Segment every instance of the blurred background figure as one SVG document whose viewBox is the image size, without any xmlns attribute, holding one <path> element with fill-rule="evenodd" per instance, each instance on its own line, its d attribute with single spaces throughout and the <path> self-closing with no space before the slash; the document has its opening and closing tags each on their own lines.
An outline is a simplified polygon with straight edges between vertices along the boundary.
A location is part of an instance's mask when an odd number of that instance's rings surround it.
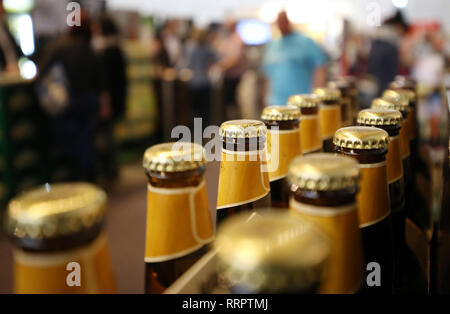
<svg viewBox="0 0 450 314">
<path fill-rule="evenodd" d="M 117 160 L 118 150 L 114 135 L 115 123 L 125 116 L 125 104 L 127 93 L 126 64 L 125 59 L 119 44 L 119 30 L 112 18 L 105 14 L 102 14 L 93 26 L 94 32 L 93 45 L 100 61 L 102 73 L 102 93 L 100 99 L 99 121 L 98 122 L 96 135 L 97 171 L 109 184 L 117 180 L 119 174 Z"/>
<path fill-rule="evenodd" d="M 278 13 L 277 24 L 282 37 L 271 41 L 266 48 L 263 63 L 263 70 L 268 79 L 269 86 L 268 87 L 269 92 L 268 96 L 267 105 L 285 105 L 289 97 L 294 94 L 305 93 L 309 93 L 313 88 L 321 86 L 325 84 L 326 74 L 326 66 L 327 59 L 324 53 L 318 45 L 310 38 L 298 32 L 294 31 L 285 11 Z"/>
<path fill-rule="evenodd" d="M 171 64 L 170 58 L 167 50 L 164 44 L 163 37 L 161 31 L 157 30 L 152 39 L 150 48 L 151 60 L 154 69 L 154 73 L 152 81 L 153 85 L 153 89 L 155 94 L 155 98 L 157 114 L 157 119 L 155 120 L 156 126 L 155 139 L 163 139 L 163 110 L 164 112 L 163 103 L 163 79 L 165 71 L 170 68 Z"/>
<path fill-rule="evenodd" d="M 347 82 L 349 86 L 347 101 L 351 98 L 353 118 L 359 109 L 367 108 L 397 74 L 417 80 L 417 126 L 438 133 L 449 125 L 441 118 L 441 105 L 449 101 L 436 92 L 434 98 L 423 102 L 429 89 L 444 84 L 450 91 L 450 0 L 394 0 L 372 1 L 338 0 L 295 1 L 249 0 L 186 0 L 144 1 L 108 0 L 0 0 L 0 214 L 12 197 L 28 189 L 45 183 L 77 180 L 92 181 L 106 186 L 111 207 L 108 234 L 112 239 L 115 266 L 119 273 L 121 292 L 142 292 L 142 257 L 144 210 L 147 188 L 147 179 L 142 170 L 142 153 L 152 144 L 181 139 L 170 136 L 176 125 L 192 131 L 193 117 L 201 117 L 203 130 L 209 124 L 219 125 L 226 120 L 238 118 L 260 119 L 264 105 L 285 105 L 291 94 L 308 93 L 329 81 Z M 218 167 L 211 163 L 207 167 L 208 200 L 215 216 Z M 10 291 L 12 271 L 0 271 L 0 292 Z M 428 173 L 416 177 L 418 190 L 429 191 Z M 71 17 L 77 17 L 81 7 L 81 26 L 70 26 Z M 3 244 L 0 237 L 0 265 L 4 266 Z M 450 267 L 442 281 L 450 288 Z M 368 22 L 371 13 L 378 16 L 375 23 Z M 450 242 L 442 251 L 450 252 Z M 372 3 L 377 10 L 367 11 Z M 450 220 L 446 218 L 445 226 L 450 226 Z"/>
<path fill-rule="evenodd" d="M 235 119 L 240 116 L 237 95 L 237 90 L 242 76 L 246 69 L 245 52 L 245 46 L 237 30 L 237 23 L 233 20 L 229 20 L 225 22 L 224 27 L 227 32 L 226 38 L 220 43 L 219 54 L 220 52 L 221 57 L 220 61 L 215 65 L 219 67 L 223 74 L 223 98 L 222 109 L 223 120 Z"/>
<path fill-rule="evenodd" d="M 81 13 L 81 25 L 70 27 L 61 37 L 56 39 L 47 52 L 40 64 L 40 79 L 58 67 L 67 81 L 68 104 L 53 117 L 53 141 L 55 146 L 69 162 L 73 178 L 86 181 L 95 181 L 95 157 L 93 141 L 99 109 L 99 101 L 102 85 L 102 68 L 99 60 L 91 46 L 91 21 L 86 12 Z"/>
<path fill-rule="evenodd" d="M 14 39 L 6 24 L 5 11 L 3 5 L 3 0 L 0 0 L 0 65 L 3 71 L 10 72 L 19 72 L 18 63 L 18 59 L 23 55 L 21 50 Z"/>
<path fill-rule="evenodd" d="M 413 66 L 412 73 L 413 77 L 429 87 L 437 87 L 442 82 L 444 77 L 446 64 L 445 45 L 445 38 L 441 32 L 432 32 L 426 34 L 424 40 L 421 44 L 420 54 L 416 57 L 416 61 Z"/>
<path fill-rule="evenodd" d="M 400 53 L 399 46 L 402 39 L 406 34 L 408 30 L 408 25 L 404 19 L 403 15 L 398 11 L 393 17 L 386 19 L 382 26 L 377 29 L 375 38 L 372 40 L 371 47 L 368 58 L 368 63 L 367 68 L 368 74 L 372 75 L 377 80 L 378 86 L 378 95 L 387 88 L 388 84 L 392 81 L 399 70 L 400 64 Z"/>
<path fill-rule="evenodd" d="M 212 48 L 209 41 L 209 34 L 207 30 L 200 30 L 198 29 L 194 31 L 192 38 L 190 53 L 188 58 L 187 67 L 191 69 L 193 73 L 193 77 L 190 81 L 190 85 L 192 97 L 192 108 L 194 117 L 201 117 L 203 126 L 207 126 L 210 125 L 211 117 L 211 82 L 208 74 L 211 67 L 217 60 L 217 56 L 215 52 Z"/>
<path fill-rule="evenodd" d="M 168 20 L 165 24 L 162 29 L 162 35 L 163 43 L 168 54 L 171 66 L 176 66 L 180 59 L 182 52 L 182 42 L 178 32 L 178 22 L 175 20 Z"/>
</svg>

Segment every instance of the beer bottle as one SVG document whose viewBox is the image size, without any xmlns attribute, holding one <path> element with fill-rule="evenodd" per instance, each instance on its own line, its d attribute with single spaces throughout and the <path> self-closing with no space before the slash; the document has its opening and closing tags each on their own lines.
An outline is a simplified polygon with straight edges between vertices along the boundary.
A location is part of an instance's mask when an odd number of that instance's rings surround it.
<svg viewBox="0 0 450 314">
<path fill-rule="evenodd" d="M 407 184 L 407 177 L 410 170 L 410 149 L 408 131 L 408 127 L 407 118 L 409 111 L 407 104 L 403 98 L 397 92 L 393 92 L 387 95 L 397 96 L 397 98 L 389 97 L 386 99 L 382 98 L 378 98 L 374 99 L 371 105 L 372 109 L 387 109 L 401 111 L 403 120 L 402 119 L 401 128 L 399 132 L 400 146 L 404 175 L 405 184 Z"/>
<path fill-rule="evenodd" d="M 320 97 L 321 101 L 319 108 L 319 118 L 321 130 L 321 134 L 323 142 L 323 152 L 334 152 L 333 140 L 333 136 L 336 131 L 340 128 L 342 123 L 341 112 L 341 94 L 339 90 L 340 89 L 327 87 L 328 88 L 318 88 L 313 92 Z"/>
<path fill-rule="evenodd" d="M 214 244 L 217 249 L 219 278 L 227 285 L 232 293 L 258 294 L 265 293 L 309 294 L 316 293 L 318 288 L 325 278 L 330 249 L 328 239 L 312 223 L 299 219 L 295 219 L 287 212 L 272 212 L 260 212 L 249 220 L 247 215 L 237 215 L 227 220 L 219 227 L 217 237 Z"/>
<path fill-rule="evenodd" d="M 161 293 L 179 277 L 206 252 L 207 246 L 213 239 L 213 229 L 204 177 L 206 162 L 202 146 L 194 143 L 178 142 L 174 143 L 164 143 L 152 146 L 146 150 L 143 159 L 143 166 L 148 178 L 145 256 L 145 293 Z"/>
<path fill-rule="evenodd" d="M 87 183 L 59 183 L 50 184 L 30 190 L 12 199 L 9 203 L 5 218 L 6 232 L 16 247 L 13 252 L 14 266 L 14 292 L 21 294 L 25 293 L 52 294 L 68 293 L 72 294 L 85 293 L 116 293 L 107 239 L 103 229 L 107 212 L 106 204 L 107 200 L 106 194 L 94 185 Z"/>
<path fill-rule="evenodd" d="M 346 77 L 342 77 L 342 80 L 346 82 L 348 85 L 348 94 L 351 101 L 351 111 L 352 124 L 353 126 L 356 122 L 358 113 L 359 113 L 360 109 L 359 97 L 358 92 L 359 94 L 356 78 L 352 76 L 344 76 Z"/>
<path fill-rule="evenodd" d="M 401 111 L 403 118 L 402 127 L 400 131 L 400 138 L 403 160 L 403 164 L 405 185 L 406 213 L 408 217 L 418 225 L 421 229 L 425 229 L 428 224 L 429 217 L 425 208 L 424 201 L 420 199 L 415 186 L 415 169 L 412 165 L 411 146 L 411 131 L 412 125 L 411 114 L 408 99 L 405 95 L 400 92 L 393 90 L 386 90 L 383 94 L 384 103 L 375 99 L 371 106 L 374 107 L 393 109 Z"/>
<path fill-rule="evenodd" d="M 344 80 L 335 80 L 337 81 L 332 81 L 327 84 L 331 88 L 336 88 L 340 90 L 341 96 L 341 127 L 353 125 L 352 116 L 352 97 L 351 92 L 352 92 L 350 84 Z"/>
<path fill-rule="evenodd" d="M 292 105 L 300 108 L 301 114 L 300 133 L 302 154 L 307 154 L 322 151 L 322 140 L 318 115 L 320 99 L 316 94 L 300 94 L 291 96 L 288 101 L 288 105 Z"/>
<path fill-rule="evenodd" d="M 405 184 L 409 183 L 411 171 L 410 160 L 410 152 L 411 154 L 410 145 L 410 108 L 408 105 L 408 99 L 403 95 L 397 91 L 391 90 L 387 90 L 383 92 L 382 98 L 386 102 L 382 102 L 376 99 L 372 102 L 372 107 L 377 108 L 384 108 L 398 110 L 402 113 L 403 119 L 401 131 L 401 138 L 402 152 L 405 175 Z"/>
<path fill-rule="evenodd" d="M 319 228 L 323 230 L 330 240 L 330 255 L 326 279 L 320 284 L 319 293 L 338 294 L 360 292 L 364 280 L 363 275 L 364 259 L 362 250 L 361 233 L 358 226 L 356 195 L 358 189 L 359 171 L 357 162 L 351 158 L 328 153 L 316 153 L 295 158 L 290 165 L 288 176 L 291 188 L 290 210 L 293 217 L 314 223 Z"/>
<path fill-rule="evenodd" d="M 269 159 L 268 166 L 271 194 L 272 207 L 283 208 L 288 208 L 289 187 L 285 179 L 287 175 L 289 164 L 294 157 L 301 155 L 300 118 L 301 113 L 297 107 L 289 106 L 270 106 L 263 110 L 261 118 L 264 122 L 268 130 L 267 132 L 266 145 Z"/>
<path fill-rule="evenodd" d="M 398 92 L 404 95 L 408 99 L 410 111 L 410 114 L 408 115 L 410 127 L 410 132 L 411 148 L 413 153 L 416 153 L 417 145 L 417 118 L 416 114 L 417 110 L 417 105 L 416 82 L 409 78 L 402 76 L 396 76 L 393 82 L 390 83 L 389 88 Z"/>
<path fill-rule="evenodd" d="M 407 245 L 405 238 L 405 223 L 406 217 L 404 192 L 405 188 L 403 177 L 403 167 L 400 146 L 400 141 L 399 132 L 401 128 L 402 114 L 398 110 L 382 109 L 367 109 L 360 112 L 358 118 L 358 125 L 377 127 L 382 129 L 389 133 L 390 141 L 386 156 L 387 170 L 387 176 L 392 216 L 393 234 L 395 263 L 394 272 L 395 276 L 394 287 L 396 293 L 415 292 L 424 292 L 425 284 L 425 279 L 417 259 Z"/>
<path fill-rule="evenodd" d="M 387 90 L 383 93 L 383 98 L 391 101 L 398 102 L 402 102 L 406 105 L 408 109 L 408 113 L 406 116 L 406 123 L 408 127 L 408 137 L 410 142 L 411 150 L 414 145 L 415 147 L 416 139 L 416 116 L 415 112 L 416 102 L 416 95 L 414 91 L 407 89 L 399 88 L 394 84 L 395 89 Z M 402 96 L 403 100 L 398 99 Z"/>
<path fill-rule="evenodd" d="M 368 293 L 392 293 L 393 285 L 393 243 L 391 214 L 385 154 L 388 152 L 389 134 L 380 128 L 358 126 L 342 128 L 335 132 L 334 143 L 338 153 L 354 158 L 358 161 L 361 174 L 360 189 L 357 196 L 359 225 L 362 235 L 364 255 L 367 263 L 377 263 L 376 267 L 380 270 L 381 280 L 376 280 L 370 284 L 366 280 L 366 288 Z"/>
<path fill-rule="evenodd" d="M 220 132 L 222 144 L 222 152 L 220 166 L 217 203 L 217 223 L 219 223 L 225 218 L 238 212 L 261 208 L 269 207 L 271 201 L 265 142 L 266 140 L 267 129 L 262 121 L 254 120 L 231 120 L 223 123 L 220 128 Z"/>
</svg>

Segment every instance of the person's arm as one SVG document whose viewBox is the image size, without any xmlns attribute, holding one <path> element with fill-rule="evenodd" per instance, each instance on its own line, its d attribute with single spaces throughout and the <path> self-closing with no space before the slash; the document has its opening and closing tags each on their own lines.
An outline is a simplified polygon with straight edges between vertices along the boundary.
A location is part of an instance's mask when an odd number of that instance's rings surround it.
<svg viewBox="0 0 450 314">
<path fill-rule="evenodd" d="M 311 83 L 312 88 L 322 87 L 326 84 L 327 72 L 326 64 L 328 59 L 321 47 L 315 43 L 311 38 L 310 40 L 310 46 L 311 50 L 310 50 L 312 58 L 312 64 L 314 68 L 313 75 Z"/>
<path fill-rule="evenodd" d="M 244 50 L 242 39 L 241 41 L 240 37 L 236 37 L 232 39 L 234 40 L 230 40 L 227 42 L 226 53 L 223 57 L 217 64 L 221 67 L 222 71 L 225 71 L 229 69 L 240 62 L 240 59 L 244 58 L 243 57 L 243 48 Z M 235 34 L 234 36 L 240 36 L 236 34 Z"/>
<path fill-rule="evenodd" d="M 318 66 L 320 67 L 316 67 L 313 75 L 313 79 L 312 86 L 314 89 L 316 88 L 325 86 L 326 80 L 326 66 Z"/>
</svg>

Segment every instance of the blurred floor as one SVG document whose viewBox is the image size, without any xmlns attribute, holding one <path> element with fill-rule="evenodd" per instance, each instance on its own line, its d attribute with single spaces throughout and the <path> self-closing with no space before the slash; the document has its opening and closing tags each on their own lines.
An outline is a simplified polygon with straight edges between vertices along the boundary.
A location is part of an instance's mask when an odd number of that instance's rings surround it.
<svg viewBox="0 0 450 314">
<path fill-rule="evenodd" d="M 123 166 L 121 170 L 121 178 L 117 186 L 109 192 L 109 213 L 107 229 L 116 281 L 119 293 L 142 293 L 144 285 L 144 266 L 143 259 L 145 235 L 146 200 L 146 177 L 140 164 L 136 163 Z M 12 262 L 11 245 L 5 241 L 0 241 L 0 293 L 11 293 L 13 276 L 12 271 Z M 207 165 L 207 183 L 210 208 L 215 208 L 219 163 L 212 162 Z"/>
</svg>

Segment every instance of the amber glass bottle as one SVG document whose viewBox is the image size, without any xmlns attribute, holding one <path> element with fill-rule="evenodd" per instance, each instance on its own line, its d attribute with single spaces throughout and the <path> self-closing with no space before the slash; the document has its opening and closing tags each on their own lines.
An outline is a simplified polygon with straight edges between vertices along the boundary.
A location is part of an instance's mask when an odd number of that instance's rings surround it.
<svg viewBox="0 0 450 314">
<path fill-rule="evenodd" d="M 390 83 L 389 88 L 397 91 L 404 94 L 404 96 L 408 98 L 410 110 L 409 122 L 411 126 L 410 130 L 411 146 L 413 154 L 415 154 L 417 147 L 416 143 L 417 133 L 417 115 L 416 117 L 417 109 L 417 103 L 416 82 L 412 79 L 408 77 L 398 75 L 394 79 L 394 81 Z"/>
<path fill-rule="evenodd" d="M 390 109 L 399 110 L 402 114 L 403 118 L 402 127 L 402 144 L 402 153 L 404 165 L 405 175 L 405 182 L 407 185 L 411 177 L 410 154 L 411 154 L 410 145 L 411 138 L 410 133 L 410 120 L 410 108 L 408 104 L 408 99 L 402 94 L 397 91 L 391 90 L 387 90 L 382 94 L 382 99 L 388 102 L 380 102 L 376 98 L 372 104 L 372 107 L 386 108 L 387 107 Z"/>
<path fill-rule="evenodd" d="M 267 154 L 265 145 L 266 139 L 267 129 L 264 122 L 256 120 L 231 120 L 223 123 L 220 128 L 220 132 L 222 143 L 222 152 L 220 166 L 217 203 L 217 223 L 219 224 L 227 217 L 242 211 L 249 211 L 253 209 L 270 207 L 271 200 L 267 161 Z"/>
<path fill-rule="evenodd" d="M 289 212 L 271 211 L 260 211 L 249 221 L 247 215 L 236 215 L 225 222 L 219 227 L 217 237 L 214 245 L 217 249 L 218 263 L 218 272 L 221 279 L 228 284 L 230 290 L 234 293 L 268 293 L 307 294 L 316 293 L 320 285 L 326 277 L 327 265 L 330 250 L 328 238 L 311 223 L 300 219 L 293 219 Z"/>
<path fill-rule="evenodd" d="M 386 162 L 385 156 L 388 150 L 389 136 L 387 132 L 378 128 L 360 126 L 341 128 L 335 133 L 334 142 L 338 153 L 354 158 L 358 161 L 361 175 L 360 189 L 357 196 L 359 225 L 362 234 L 364 253 L 367 263 L 377 262 L 381 269 L 381 285 L 366 285 L 366 292 L 371 293 L 393 293 L 393 267 L 394 263 L 392 225 Z"/>
<path fill-rule="evenodd" d="M 335 80 L 337 81 L 332 81 L 327 84 L 331 88 L 336 88 L 340 90 L 341 96 L 341 127 L 349 126 L 353 125 L 352 108 L 352 100 L 353 102 L 352 94 L 352 90 L 350 85 L 348 81 L 342 80 Z"/>
<path fill-rule="evenodd" d="M 300 130 L 302 154 L 307 154 L 322 151 L 322 145 L 323 147 L 319 118 L 318 113 L 319 111 L 320 97 L 314 94 L 298 94 L 290 97 L 288 101 L 288 105 L 292 105 L 300 108 L 301 116 Z"/>
<path fill-rule="evenodd" d="M 6 230 L 15 247 L 13 255 L 14 259 L 14 292 L 19 294 L 28 293 L 46 294 L 75 293 L 115 293 L 116 291 L 107 239 L 103 231 L 107 211 L 106 206 L 107 198 L 105 193 L 94 185 L 87 183 L 57 183 L 33 189 L 14 198 L 10 202 L 5 216 Z M 73 285 L 68 280 L 71 269 L 73 273 Z"/>
<path fill-rule="evenodd" d="M 352 114 L 351 112 L 352 120 L 352 125 L 356 124 L 357 116 L 360 110 L 359 93 L 357 82 L 356 78 L 352 76 L 345 76 L 340 79 L 344 81 L 348 84 L 348 93 L 351 100 L 351 108 Z"/>
<path fill-rule="evenodd" d="M 206 163 L 202 146 L 197 144 L 178 142 L 176 143 L 166 143 L 155 145 L 147 149 L 144 155 L 143 164 L 148 180 L 147 216 L 146 222 L 145 263 L 145 293 L 161 293 L 179 277 L 207 251 L 207 244 L 213 240 L 213 228 L 209 208 L 204 176 Z"/>
<path fill-rule="evenodd" d="M 409 163 L 410 171 L 407 172 L 406 177 L 406 188 L 407 192 L 406 197 L 406 201 L 408 205 L 408 209 L 412 209 L 408 213 L 408 217 L 423 230 L 427 229 L 429 226 L 429 216 L 426 209 L 426 201 L 419 193 L 415 184 L 416 176 L 419 172 L 424 173 L 428 173 L 428 167 L 426 163 L 421 157 L 418 152 L 417 131 L 417 124 L 416 109 L 417 99 L 415 91 L 415 84 L 405 79 L 403 80 L 395 81 L 390 84 L 392 89 L 385 92 L 386 99 L 392 98 L 395 102 L 401 96 L 405 100 L 401 103 L 408 104 L 407 107 L 408 112 L 406 116 L 407 136 L 409 138 L 410 152 Z"/>
<path fill-rule="evenodd" d="M 390 92 L 387 98 L 378 98 L 374 99 L 371 105 L 372 109 L 384 109 L 397 110 L 401 112 L 403 119 L 401 124 L 401 128 L 399 132 L 399 137 L 400 141 L 401 153 L 403 166 L 405 185 L 406 185 L 408 181 L 408 175 L 411 171 L 410 166 L 410 143 L 408 133 L 408 127 L 407 118 L 409 113 L 409 109 L 406 101 L 396 92 Z"/>
<path fill-rule="evenodd" d="M 323 143 L 323 152 L 334 152 L 333 140 L 333 136 L 337 129 L 338 129 L 342 126 L 341 109 L 341 94 L 338 88 L 318 88 L 313 92 L 320 97 L 321 101 L 319 108 L 319 118 Z"/>
<path fill-rule="evenodd" d="M 317 227 L 324 231 L 330 240 L 330 257 L 326 276 L 319 288 L 319 292 L 330 294 L 356 293 L 361 291 L 364 279 L 364 260 L 362 248 L 361 235 L 358 225 L 356 194 L 358 189 L 359 171 L 357 162 L 351 158 L 328 153 L 317 153 L 299 157 L 292 161 L 289 170 L 288 179 L 291 185 L 292 195 L 290 201 L 290 210 L 294 218 L 314 223 Z"/>
<path fill-rule="evenodd" d="M 360 112 L 358 119 L 358 125 L 367 126 L 378 127 L 385 130 L 390 135 L 390 141 L 386 157 L 390 200 L 392 216 L 395 264 L 394 271 L 395 276 L 394 287 L 395 293 L 401 294 L 409 292 L 420 293 L 424 293 L 426 287 L 425 276 L 421 270 L 419 263 L 417 259 L 407 245 L 405 238 L 405 222 L 406 218 L 405 203 L 405 187 L 403 177 L 403 167 L 400 146 L 400 141 L 399 132 L 401 128 L 402 115 L 400 111 L 387 109 L 367 109 Z"/>
<path fill-rule="evenodd" d="M 415 161 L 417 152 L 417 131 L 416 103 L 417 103 L 415 91 L 409 89 L 403 88 L 393 89 L 396 91 L 407 100 L 409 112 L 407 116 L 408 134 L 409 139 L 410 143 L 411 157 L 411 162 L 413 163 Z"/>
<path fill-rule="evenodd" d="M 301 146 L 300 121 L 300 111 L 297 107 L 291 106 L 270 106 L 263 110 L 261 118 L 264 122 L 268 130 L 266 139 L 266 144 L 268 156 L 268 166 L 271 194 L 272 207 L 283 208 L 288 208 L 289 188 L 286 179 L 289 164 L 293 158 L 302 154 Z"/>
</svg>

